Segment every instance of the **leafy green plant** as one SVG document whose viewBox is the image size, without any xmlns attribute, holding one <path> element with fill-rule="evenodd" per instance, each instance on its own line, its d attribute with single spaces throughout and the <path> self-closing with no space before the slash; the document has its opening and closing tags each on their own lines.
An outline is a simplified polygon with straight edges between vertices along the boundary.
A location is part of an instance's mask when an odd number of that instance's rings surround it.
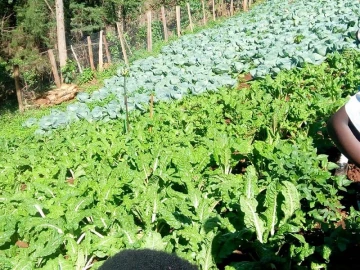
<svg viewBox="0 0 360 270">
<path fill-rule="evenodd" d="M 84 84 L 89 82 L 93 80 L 95 75 L 91 68 L 85 68 L 82 73 L 77 76 L 76 80 L 79 85 Z"/>
<path fill-rule="evenodd" d="M 113 59 L 116 59 L 118 62 L 121 58 L 122 60 L 121 46 L 119 38 L 116 35 L 116 33 L 110 31 L 106 33 L 106 39 L 107 39 L 109 43 L 109 47 L 110 53 Z"/>
<path fill-rule="evenodd" d="M 359 80 L 357 52 L 346 52 L 345 54 L 330 56 L 328 62 L 319 66 L 307 65 L 302 69 L 282 71 L 274 78 L 268 77 L 252 82 L 240 91 L 230 87 L 211 90 L 211 82 L 206 83 L 207 75 L 199 77 L 208 91 L 200 95 L 193 89 L 195 95 L 165 102 L 155 99 L 153 115 L 149 118 L 148 94 L 135 88 L 133 97 L 143 101 L 128 106 L 142 106 L 142 110 L 129 111 L 131 127 L 126 133 L 123 123 L 125 106 L 114 98 L 123 98 L 123 77 L 104 82 L 107 86 L 91 95 L 82 95 L 82 102 L 68 105 L 69 115 L 53 109 L 54 118 L 47 117 L 39 121 L 46 129 L 45 137 L 21 128 L 20 121 L 3 121 L 4 130 L 0 139 L 0 268 L 88 268 L 92 263 L 95 268 L 110 256 L 125 248 L 150 248 L 175 252 L 203 269 L 215 269 L 235 252 L 244 254 L 242 262 L 227 265 L 228 269 L 234 268 L 289 269 L 319 268 L 331 263 L 331 256 L 359 243 L 355 233 L 358 228 L 359 214 L 353 209 L 347 210 L 341 200 L 350 182 L 343 177 L 333 177 L 330 171 L 335 167 L 321 151 L 332 145 L 325 132 L 326 119 L 345 99 Z M 150 59 L 138 67 L 157 74 L 170 72 Z M 312 233 L 320 231 L 324 241 L 316 244 L 308 238 Z M 177 77 L 168 82 L 177 86 L 182 83 Z M 183 57 L 176 57 L 178 64 L 184 68 Z M 341 221 L 346 225 L 347 231 L 335 225 Z M 70 127 L 66 117 L 74 117 Z M 166 91 L 158 91 L 165 95 L 174 94 Z M 346 211 L 346 220 L 340 212 Z M 333 80 L 341 74 L 341 80 Z M 64 129 L 53 129 L 60 126 Z"/>
<path fill-rule="evenodd" d="M 66 83 L 70 83 L 74 81 L 76 77 L 77 68 L 76 65 L 75 61 L 69 60 L 67 60 L 67 62 L 65 66 L 61 69 L 61 73 L 63 77 L 64 82 Z"/>
<path fill-rule="evenodd" d="M 315 248 L 310 246 L 299 232 L 304 228 L 304 221 L 301 217 L 300 202 L 300 196 L 295 185 L 287 181 L 280 181 L 275 179 L 266 187 L 261 188 L 259 184 L 254 166 L 249 166 L 245 175 L 243 191 L 239 203 L 240 209 L 242 213 L 239 224 L 243 226 L 241 230 L 223 237 L 224 245 L 231 245 L 234 249 L 239 248 L 251 248 L 251 252 L 256 251 L 253 255 L 257 257 L 255 261 L 233 265 L 234 268 L 229 267 L 228 269 L 238 269 L 242 265 L 246 265 L 247 269 L 250 267 L 276 267 L 283 269 L 290 269 L 285 260 L 279 257 L 280 254 L 289 252 L 289 260 L 297 264 L 301 264 L 306 258 L 314 253 Z M 289 244 L 285 248 L 285 243 Z M 230 248 L 225 250 L 231 251 Z M 256 235 L 253 238 L 252 234 Z M 252 244 L 246 244 L 247 242 Z M 287 250 L 282 249 L 287 248 Z"/>
<path fill-rule="evenodd" d="M 294 39 L 294 43 L 298 44 L 302 43 L 300 42 L 306 37 L 303 35 L 296 35 Z"/>
</svg>

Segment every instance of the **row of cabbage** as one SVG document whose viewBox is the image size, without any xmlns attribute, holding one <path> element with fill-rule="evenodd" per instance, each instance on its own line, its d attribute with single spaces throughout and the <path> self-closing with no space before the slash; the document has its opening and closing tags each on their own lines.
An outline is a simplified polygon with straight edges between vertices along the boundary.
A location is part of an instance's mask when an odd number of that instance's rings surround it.
<svg viewBox="0 0 360 270">
<path fill-rule="evenodd" d="M 207 29 L 195 34 L 184 36 L 168 45 L 163 47 L 159 56 L 133 61 L 130 67 L 130 74 L 126 81 L 129 109 L 142 109 L 144 103 L 148 103 L 150 94 L 154 95 L 155 102 L 181 98 L 185 95 L 192 94 L 197 95 L 207 91 L 214 91 L 220 87 L 236 85 L 237 73 L 250 72 L 253 77 L 262 77 L 268 74 L 276 75 L 280 70 L 301 67 L 306 63 L 319 64 L 323 62 L 327 53 L 348 48 L 359 48 L 355 38 L 355 34 L 359 26 L 360 5 L 358 1 L 348 0 L 295 1 L 271 0 L 253 8 L 250 12 L 231 18 L 221 25 L 211 29 Z M 124 80 L 119 69 L 118 75 L 105 81 L 105 86 L 92 94 L 82 93 L 77 95 L 78 102 L 68 106 L 66 111 L 53 110 L 51 114 L 40 119 L 29 119 L 23 126 L 39 125 L 38 133 L 45 133 L 59 127 L 65 126 L 74 121 L 81 119 L 85 119 L 89 121 L 108 120 L 124 117 Z M 94 102 L 104 101 L 106 99 L 112 100 L 104 106 L 96 106 L 90 110 L 88 104 Z"/>
</svg>

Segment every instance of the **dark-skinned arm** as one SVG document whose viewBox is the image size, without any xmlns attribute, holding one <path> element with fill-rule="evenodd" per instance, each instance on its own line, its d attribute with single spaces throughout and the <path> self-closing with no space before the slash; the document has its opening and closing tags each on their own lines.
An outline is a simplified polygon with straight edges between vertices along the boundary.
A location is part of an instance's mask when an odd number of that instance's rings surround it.
<svg viewBox="0 0 360 270">
<path fill-rule="evenodd" d="M 333 141 L 341 152 L 344 155 L 358 166 L 360 166 L 360 150 L 359 133 L 353 125 L 350 120 L 345 110 L 345 106 L 343 106 L 329 119 L 327 127 L 329 134 Z"/>
</svg>

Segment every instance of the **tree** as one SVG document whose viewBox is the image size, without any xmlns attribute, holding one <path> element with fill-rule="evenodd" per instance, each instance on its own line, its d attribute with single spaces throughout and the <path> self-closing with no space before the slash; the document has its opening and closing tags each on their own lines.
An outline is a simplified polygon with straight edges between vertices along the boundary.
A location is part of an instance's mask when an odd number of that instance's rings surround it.
<svg viewBox="0 0 360 270">
<path fill-rule="evenodd" d="M 139 14 L 140 10 L 140 9 L 146 1 L 142 0 L 110 0 L 106 2 L 106 5 L 104 5 L 105 11 L 108 15 L 108 19 L 109 19 L 108 23 L 111 23 L 120 22 L 123 29 L 121 30 L 125 30 L 126 28 L 127 19 L 134 18 Z"/>
<path fill-rule="evenodd" d="M 63 0 L 57 0 L 55 1 L 56 9 L 56 14 L 57 34 L 57 41 L 59 57 L 60 65 L 61 68 L 65 66 L 66 64 L 67 59 L 66 40 L 65 32 L 64 13 L 64 7 Z"/>
</svg>

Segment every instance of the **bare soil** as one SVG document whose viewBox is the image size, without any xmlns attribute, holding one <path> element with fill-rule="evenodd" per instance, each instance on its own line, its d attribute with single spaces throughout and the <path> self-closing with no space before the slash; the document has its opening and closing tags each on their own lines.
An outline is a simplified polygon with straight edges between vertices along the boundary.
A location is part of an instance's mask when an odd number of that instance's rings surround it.
<svg viewBox="0 0 360 270">
<path fill-rule="evenodd" d="M 356 182 L 360 182 L 360 168 L 358 167 L 354 164 L 349 164 L 348 167 L 347 175 L 348 179 L 353 181 Z"/>
<path fill-rule="evenodd" d="M 240 74 L 238 77 L 239 84 L 238 85 L 237 89 L 239 90 L 243 89 L 247 89 L 250 88 L 251 85 L 248 82 L 253 80 L 253 78 L 250 73 L 245 73 L 247 74 Z"/>
</svg>

